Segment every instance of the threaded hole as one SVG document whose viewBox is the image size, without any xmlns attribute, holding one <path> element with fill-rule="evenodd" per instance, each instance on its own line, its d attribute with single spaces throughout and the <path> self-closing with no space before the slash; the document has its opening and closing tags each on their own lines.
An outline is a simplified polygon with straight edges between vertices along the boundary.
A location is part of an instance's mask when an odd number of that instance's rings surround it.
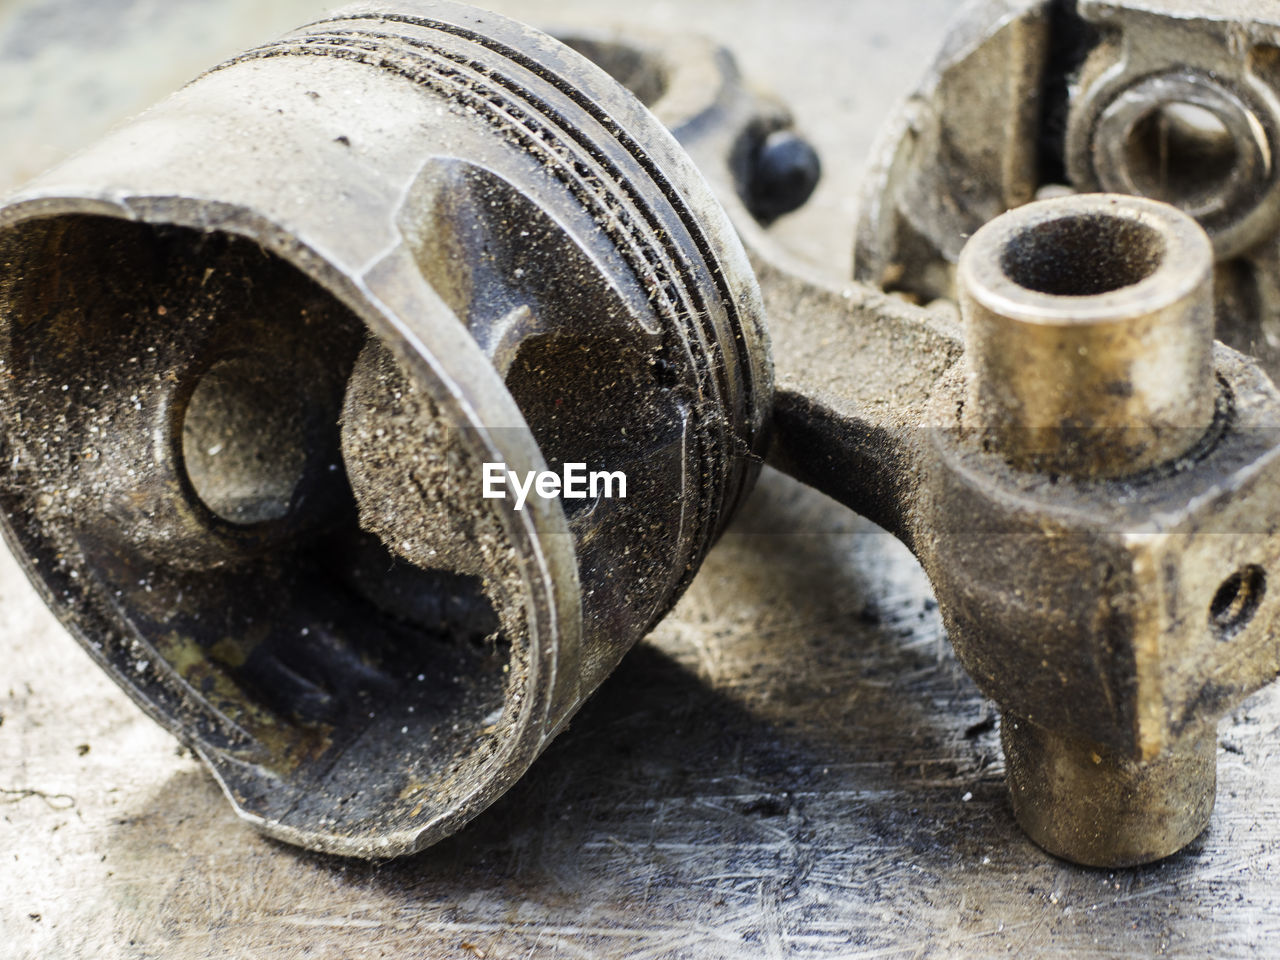
<svg viewBox="0 0 1280 960">
<path fill-rule="evenodd" d="M 1090 213 L 1065 216 L 1026 227 L 1010 240 L 1001 254 L 1000 267 L 1009 280 L 1029 290 L 1057 296 L 1095 296 L 1137 284 L 1153 274 L 1161 264 L 1165 251 L 1164 241 L 1156 229 L 1128 218 L 1101 213 Z"/>
</svg>

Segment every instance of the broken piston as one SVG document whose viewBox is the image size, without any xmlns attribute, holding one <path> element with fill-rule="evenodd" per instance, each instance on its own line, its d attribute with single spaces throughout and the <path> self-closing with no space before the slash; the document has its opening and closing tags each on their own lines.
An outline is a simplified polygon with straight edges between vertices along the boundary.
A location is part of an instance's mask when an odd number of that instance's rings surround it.
<svg viewBox="0 0 1280 960">
<path fill-rule="evenodd" d="M 275 837 L 332 853 L 386 857 L 417 850 L 459 827 L 514 782 L 630 647 L 676 600 L 760 467 L 772 390 L 757 287 L 737 239 L 688 159 L 642 104 L 595 64 L 542 34 L 460 4 L 361 4 L 228 62 L 11 199 L 0 214 L 4 446 L 0 492 L 9 538 L 59 618 L 141 706 L 200 753 L 241 815 Z M 628 475 L 629 496 L 527 502 L 480 497 L 484 463 L 523 473 L 571 463 Z"/>
</svg>

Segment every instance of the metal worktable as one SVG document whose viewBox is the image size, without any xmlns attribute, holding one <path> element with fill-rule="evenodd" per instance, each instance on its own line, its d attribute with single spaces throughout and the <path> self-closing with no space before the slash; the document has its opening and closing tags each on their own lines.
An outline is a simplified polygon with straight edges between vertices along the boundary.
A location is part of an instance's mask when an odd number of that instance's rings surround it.
<svg viewBox="0 0 1280 960">
<path fill-rule="evenodd" d="M 0 554 L 0 950 L 3 958 L 675 957 L 1257 956 L 1280 951 L 1280 689 L 1266 689 L 1221 722 L 1218 802 L 1209 831 L 1184 852 L 1152 867 L 1114 872 L 1077 868 L 1047 856 L 1022 836 L 1009 811 L 994 713 L 952 657 L 923 573 L 897 541 L 818 495 L 770 472 L 675 612 L 637 649 L 518 787 L 458 836 L 414 858 L 377 865 L 308 854 L 262 838 L 237 821 L 205 770 L 134 706 L 62 631 L 6 554 Z M 713 34 L 733 48 L 747 74 L 787 98 L 826 160 L 827 178 L 809 207 L 776 226 L 782 241 L 836 273 L 847 271 L 858 173 L 879 122 L 929 58 L 955 5 L 947 0 L 798 0 L 794 3 L 549 0 L 488 0 L 494 10 L 539 24 L 616 22 Z M 0 3 L 0 184 L 11 185 L 46 166 L 219 59 L 321 12 L 305 0 L 128 0 L 9 0 Z"/>
</svg>

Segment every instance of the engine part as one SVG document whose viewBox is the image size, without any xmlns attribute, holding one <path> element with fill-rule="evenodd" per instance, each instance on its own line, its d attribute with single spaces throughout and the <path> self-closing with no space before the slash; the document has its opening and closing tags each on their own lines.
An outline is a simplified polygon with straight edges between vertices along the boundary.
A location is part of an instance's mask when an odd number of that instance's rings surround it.
<svg viewBox="0 0 1280 960">
<path fill-rule="evenodd" d="M 11 542 L 61 620 L 140 705 L 200 753 L 239 812 L 272 836 L 332 853 L 385 857 L 419 849 L 457 828 L 514 782 L 629 647 L 673 604 L 760 467 L 772 390 L 757 288 L 736 238 L 688 160 L 636 98 L 584 57 L 532 30 L 459 4 L 360 4 L 226 63 L 13 198 L 0 214 L 4 461 L 0 492 Z M 627 498 L 481 499 L 483 463 L 525 474 L 570 462 L 628 474 Z"/>
<path fill-rule="evenodd" d="M 1195 218 L 1212 238 L 1218 264 L 1215 281 L 1219 340 L 1258 357 L 1273 376 L 1280 370 L 1280 85 L 1280 17 L 1271 5 L 1243 0 L 1207 4 L 1183 0 L 985 0 L 969 4 L 935 63 L 883 131 L 865 181 L 855 248 L 855 278 L 926 302 L 955 296 L 955 269 L 965 238 L 999 214 L 1039 196 L 1102 191 L 1142 196 L 1171 203 Z"/>
<path fill-rule="evenodd" d="M 1257 361 L 1214 339 L 1224 305 L 1212 288 L 1222 269 L 1204 227 L 1169 203 L 1120 195 L 1077 195 L 1018 205 L 958 238 L 957 267 L 923 259 L 908 261 L 896 287 L 946 274 L 947 283 L 925 307 L 865 282 L 840 283 L 817 275 L 774 244 L 744 209 L 731 163 L 734 124 L 723 123 L 681 138 L 725 205 L 747 246 L 764 295 L 777 378 L 771 463 L 887 528 L 913 550 L 931 580 L 953 648 L 979 687 L 998 704 L 1013 811 L 1030 837 L 1058 857 L 1112 868 L 1153 861 L 1180 850 L 1206 827 L 1214 804 L 1217 717 L 1280 673 L 1280 604 L 1267 586 L 1280 556 L 1279 393 Z M 877 211 L 901 198 L 962 208 L 965 194 L 889 192 L 864 198 Z M 748 103 L 725 100 L 725 111 L 747 127 Z"/>
<path fill-rule="evenodd" d="M 1215 717 L 1280 671 L 1275 571 L 1280 396 L 1255 361 L 1213 340 L 1213 243 L 1189 215 L 1145 199 L 1082 196 L 1022 207 L 978 231 L 960 257 L 961 294 L 922 308 L 872 285 L 817 278 L 776 249 L 758 224 L 803 201 L 818 171 L 779 108 L 745 92 L 726 57 L 696 43 L 651 50 L 610 38 L 570 38 L 650 104 L 713 185 L 759 276 L 779 370 L 773 391 L 757 292 L 738 242 L 683 153 L 629 94 L 566 48 L 492 15 L 426 2 L 355 8 L 230 63 L 25 191 L 0 212 L 6 458 L 1 488 L 12 539 L 58 614 L 137 700 L 205 756 L 240 812 L 274 835 L 318 849 L 373 857 L 416 850 L 463 824 L 521 773 L 616 660 L 673 600 L 751 482 L 773 413 L 773 462 L 897 533 L 924 563 L 961 662 L 1000 707 L 1015 813 L 1030 835 L 1051 852 L 1088 864 L 1127 865 L 1171 854 L 1202 830 L 1213 804 Z M 520 472 L 573 461 L 634 471 L 635 502 L 481 501 L 477 467 L 494 460 Z M 926 283 L 937 263 L 918 260 L 910 282 Z"/>
<path fill-rule="evenodd" d="M 773 459 L 790 472 L 888 527 L 912 548 L 930 576 L 953 647 L 971 676 L 1002 710 L 1002 735 L 1015 814 L 1031 837 L 1052 853 L 1089 865 L 1122 866 L 1155 860 L 1179 850 L 1206 827 L 1213 801 L 1217 717 L 1280 672 L 1277 602 L 1266 586 L 1278 563 L 1280 395 L 1255 362 L 1212 340 L 1211 246 L 1194 221 L 1170 207 L 1137 198 L 1093 194 L 1028 204 L 990 223 L 969 240 L 959 264 L 963 327 L 944 309 L 925 310 L 856 286 L 818 296 L 809 281 L 762 276 L 769 315 L 798 317 L 806 337 L 795 339 L 773 326 L 779 380 Z"/>
</svg>

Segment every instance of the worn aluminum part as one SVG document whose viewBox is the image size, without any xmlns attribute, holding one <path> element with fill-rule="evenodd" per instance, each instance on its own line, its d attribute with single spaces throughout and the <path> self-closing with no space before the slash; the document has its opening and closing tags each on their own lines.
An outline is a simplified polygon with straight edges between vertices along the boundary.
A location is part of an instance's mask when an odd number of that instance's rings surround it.
<svg viewBox="0 0 1280 960">
<path fill-rule="evenodd" d="M 1220 260 L 1216 283 L 1219 339 L 1260 359 L 1271 373 L 1280 370 L 1280 76 L 1273 61 L 1280 25 L 1274 10 L 1264 3 L 1108 2 L 1053 3 L 1046 0 L 992 0 L 970 3 L 950 30 L 947 42 L 917 87 L 882 131 L 861 196 L 854 262 L 855 278 L 925 301 L 954 297 L 954 267 L 963 241 L 989 219 L 1042 193 L 1120 191 L 1172 202 L 1196 217 L 1209 232 Z"/>
<path fill-rule="evenodd" d="M 51 606 L 126 691 L 207 760 L 240 813 L 274 836 L 320 850 L 367 857 L 403 854 L 440 839 L 483 809 L 521 775 L 623 654 L 677 598 L 757 472 L 772 389 L 755 284 L 734 235 L 676 144 L 632 95 L 576 53 L 529 28 L 452 3 L 361 4 L 233 60 L 22 191 L 0 212 L 6 261 L 20 265 L 5 282 L 8 445 L 4 489 L 10 537 Z M 352 369 L 340 444 L 363 526 L 384 542 L 362 540 L 344 486 L 321 471 L 325 496 L 277 477 L 196 475 L 194 455 L 223 435 L 191 423 L 243 415 L 229 438 L 260 432 L 265 448 L 230 446 L 248 464 L 289 452 L 290 421 L 271 389 L 270 368 L 299 369 L 308 349 L 343 342 L 340 356 L 313 358 L 342 381 Z M 624 463 L 650 481 L 648 494 L 567 517 L 557 502 L 479 501 L 478 463 L 496 460 L 521 473 L 567 459 Z M 232 294 L 268 280 L 306 291 L 291 347 Z M 480 579 L 501 635 L 469 649 L 477 622 L 467 577 Z M 564 410 L 600 419 L 602 434 L 584 439 L 556 426 Z M 320 414 L 333 458 L 339 410 L 332 399 L 303 406 Z M 381 353 L 356 355 L 364 326 L 381 341 Z M 56 452 L 94 443 L 90 465 Z M 130 320 L 129 335 L 113 342 L 104 322 Z M 93 311 L 99 290 L 109 290 L 108 321 Z M 428 649 L 414 633 L 456 640 Z M 422 517 L 458 524 L 447 537 Z M 260 355 L 253 375 L 233 366 Z"/>
</svg>

